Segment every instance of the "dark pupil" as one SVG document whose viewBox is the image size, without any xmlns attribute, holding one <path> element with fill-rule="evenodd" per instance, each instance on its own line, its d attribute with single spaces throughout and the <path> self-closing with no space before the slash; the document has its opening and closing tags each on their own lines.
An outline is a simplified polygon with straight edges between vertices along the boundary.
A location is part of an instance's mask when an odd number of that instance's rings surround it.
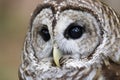
<svg viewBox="0 0 120 80">
<path fill-rule="evenodd" d="M 50 39 L 50 35 L 48 29 L 46 28 L 42 28 L 40 32 L 39 30 L 39 34 L 42 36 L 43 40 L 48 41 Z"/>
<path fill-rule="evenodd" d="M 81 37 L 84 31 L 84 28 L 77 24 L 73 24 L 69 25 L 65 32 L 65 37 L 68 38 L 77 39 Z"/>
</svg>

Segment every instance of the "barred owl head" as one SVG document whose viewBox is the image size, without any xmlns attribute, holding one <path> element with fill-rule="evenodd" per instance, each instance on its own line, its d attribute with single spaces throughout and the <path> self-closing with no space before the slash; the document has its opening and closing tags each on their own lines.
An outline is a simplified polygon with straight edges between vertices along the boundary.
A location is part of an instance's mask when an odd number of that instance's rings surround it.
<svg viewBox="0 0 120 80">
<path fill-rule="evenodd" d="M 110 79 L 110 77 L 115 77 L 116 80 L 120 77 L 120 72 L 114 69 L 114 68 L 119 69 L 120 59 L 120 20 L 118 14 L 115 13 L 113 9 L 107 6 L 103 3 L 98 0 L 45 0 L 44 3 L 40 4 L 35 10 L 32 16 L 30 26 L 25 40 L 23 52 L 23 57 L 22 64 L 20 68 L 20 70 L 21 80 L 39 80 L 48 79 L 55 80 L 53 79 L 60 80 L 68 80 L 66 79 L 73 80 L 79 80 L 84 79 L 82 80 L 105 79 Z M 106 73 L 108 72 L 111 71 L 111 76 L 109 73 L 106 77 Z"/>
</svg>

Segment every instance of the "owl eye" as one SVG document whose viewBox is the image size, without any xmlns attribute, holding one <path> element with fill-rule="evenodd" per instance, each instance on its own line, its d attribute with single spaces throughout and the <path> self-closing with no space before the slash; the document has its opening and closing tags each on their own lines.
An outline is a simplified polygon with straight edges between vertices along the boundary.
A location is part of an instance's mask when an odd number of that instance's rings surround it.
<svg viewBox="0 0 120 80">
<path fill-rule="evenodd" d="M 38 33 L 40 34 L 44 41 L 46 41 L 46 42 L 50 40 L 50 35 L 48 30 L 45 24 Z"/>
<path fill-rule="evenodd" d="M 65 29 L 64 36 L 68 39 L 69 38 L 73 39 L 77 39 L 81 37 L 85 30 L 84 30 L 83 26 L 78 25 L 80 24 L 73 23 L 71 24 L 70 24 L 66 30 Z"/>
</svg>

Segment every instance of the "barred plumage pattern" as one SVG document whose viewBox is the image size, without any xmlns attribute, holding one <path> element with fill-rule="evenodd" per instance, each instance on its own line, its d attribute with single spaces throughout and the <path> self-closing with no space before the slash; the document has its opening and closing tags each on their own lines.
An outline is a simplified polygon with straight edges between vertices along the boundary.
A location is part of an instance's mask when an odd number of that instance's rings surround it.
<svg viewBox="0 0 120 80">
<path fill-rule="evenodd" d="M 22 80 L 120 80 L 120 17 L 113 9 L 102 2 L 98 0 L 45 0 L 43 4 L 38 5 L 33 14 L 31 20 L 30 25 L 24 44 L 22 59 L 22 63 L 19 70 L 19 79 Z M 77 17 L 77 20 L 79 16 L 81 21 L 81 22 L 87 25 L 86 30 L 86 34 L 81 39 L 77 40 L 71 40 L 68 42 L 62 38 L 58 38 L 62 36 L 61 35 L 59 30 L 64 30 L 64 26 L 65 24 L 66 26 L 69 21 L 70 18 L 73 22 Z M 55 40 L 56 42 L 59 47 L 65 53 L 67 51 L 70 57 L 66 57 L 67 55 L 64 57 L 63 62 L 61 62 L 62 67 L 58 67 L 54 65 L 53 58 L 51 54 L 53 46 L 51 46 Z M 36 32 L 40 29 L 38 27 L 41 23 L 48 24 L 48 29 L 51 37 L 51 41 L 45 42 L 38 36 Z M 78 48 L 80 51 L 76 52 Z M 64 22 L 66 18 L 67 22 Z M 61 29 L 60 26 L 61 25 L 63 26 Z M 76 43 L 73 45 L 71 44 Z M 63 20 L 63 25 L 62 23 Z M 66 17 L 67 14 L 67 18 Z"/>
</svg>

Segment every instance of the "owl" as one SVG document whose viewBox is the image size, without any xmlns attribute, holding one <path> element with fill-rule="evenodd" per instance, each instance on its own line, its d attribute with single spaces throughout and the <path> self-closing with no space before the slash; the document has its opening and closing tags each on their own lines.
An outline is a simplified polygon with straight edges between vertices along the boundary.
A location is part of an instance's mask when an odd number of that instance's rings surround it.
<svg viewBox="0 0 120 80">
<path fill-rule="evenodd" d="M 22 60 L 19 70 L 19 80 L 120 80 L 120 16 L 110 7 L 109 7 L 104 3 L 98 0 L 45 0 L 39 5 L 38 5 L 32 15 L 29 27 L 29 29 L 26 36 L 23 49 Z"/>
</svg>

